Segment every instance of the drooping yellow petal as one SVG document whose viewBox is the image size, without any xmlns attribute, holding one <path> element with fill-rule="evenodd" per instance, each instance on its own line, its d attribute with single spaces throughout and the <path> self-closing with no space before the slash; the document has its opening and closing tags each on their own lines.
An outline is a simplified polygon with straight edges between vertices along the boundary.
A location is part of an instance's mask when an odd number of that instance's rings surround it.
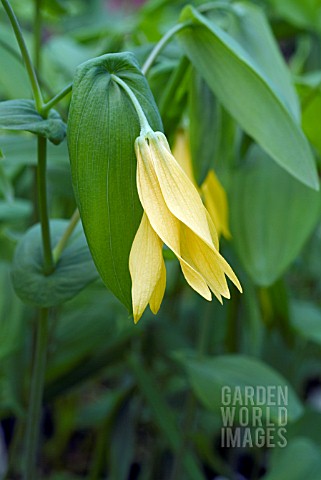
<svg viewBox="0 0 321 480">
<path fill-rule="evenodd" d="M 201 187 L 201 190 L 203 194 L 205 205 L 216 227 L 219 237 L 221 234 L 227 239 L 231 238 L 231 235 L 228 224 L 228 203 L 226 193 L 224 189 L 219 180 L 215 174 L 213 170 L 210 170 L 206 178 Z"/>
<path fill-rule="evenodd" d="M 129 263 L 129 268 L 132 280 L 132 297 L 134 322 L 137 323 L 148 304 L 154 297 L 155 290 L 162 278 L 165 267 L 162 252 L 162 241 L 152 228 L 145 213 L 144 213 L 139 227 L 133 242 L 130 254 Z M 163 297 L 160 298 L 160 286 L 157 291 L 159 306 Z M 154 310 L 156 310 L 156 307 L 152 300 Z"/>
<path fill-rule="evenodd" d="M 184 238 L 184 242 L 182 242 L 182 254 L 189 258 L 190 263 L 194 265 L 197 270 L 201 272 L 209 287 L 218 299 L 222 296 L 226 298 L 230 296 L 226 278 L 219 262 L 217 261 L 215 252 L 193 232 L 187 226 L 182 226 L 182 237 Z"/>
<path fill-rule="evenodd" d="M 218 235 L 209 214 L 203 204 L 198 192 L 171 154 L 169 146 L 164 135 L 159 132 L 150 132 L 136 140 L 135 145 L 137 160 L 137 184 L 139 197 L 152 228 L 166 245 L 174 252 L 180 262 L 183 274 L 190 285 L 206 299 L 211 300 L 210 288 L 220 301 L 222 296 L 229 298 L 230 294 L 225 275 L 229 277 L 241 291 L 241 287 L 232 269 L 218 251 Z"/>
<path fill-rule="evenodd" d="M 151 311 L 156 315 L 158 311 L 162 302 L 164 296 L 166 285 L 166 270 L 164 262 L 162 264 L 161 273 L 160 277 L 156 285 L 153 293 L 150 299 L 149 303 Z"/>
<path fill-rule="evenodd" d="M 206 211 L 199 194 L 197 190 L 170 152 L 166 138 L 161 132 L 154 133 L 158 141 L 151 138 L 149 148 L 157 178 L 165 201 L 168 208 L 174 216 L 186 225 L 210 246 L 214 246 L 212 240 L 206 216 Z M 148 148 L 146 145 L 145 152 Z"/>
<path fill-rule="evenodd" d="M 196 186 L 195 177 L 193 172 L 193 168 L 190 150 L 189 138 L 187 130 L 182 128 L 179 128 L 176 133 L 173 148 L 173 155 L 192 183 Z"/>
<path fill-rule="evenodd" d="M 180 222 L 171 212 L 166 205 L 153 165 L 153 160 L 149 146 L 143 139 L 137 139 L 135 145 L 137 160 L 137 187 L 140 200 L 152 227 L 166 245 L 172 250 L 179 260 L 181 265 L 182 271 L 186 279 L 190 286 L 206 299 L 211 301 L 211 294 L 205 281 L 201 274 L 197 271 L 181 256 L 180 243 Z"/>
<path fill-rule="evenodd" d="M 231 280 L 240 291 L 242 291 L 241 285 L 233 271 L 226 261 L 216 249 L 212 249 L 196 235 L 188 227 L 184 227 L 184 231 L 185 243 L 184 247 L 187 251 L 192 263 L 202 274 L 213 293 L 217 296 L 217 293 L 226 298 L 230 298 L 230 294 L 226 280 L 225 275 Z"/>
</svg>

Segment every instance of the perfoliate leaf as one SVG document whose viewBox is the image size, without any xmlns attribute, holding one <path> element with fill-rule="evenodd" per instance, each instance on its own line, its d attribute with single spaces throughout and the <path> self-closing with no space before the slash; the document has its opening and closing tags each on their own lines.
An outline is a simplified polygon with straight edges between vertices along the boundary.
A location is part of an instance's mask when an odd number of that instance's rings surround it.
<svg viewBox="0 0 321 480">
<path fill-rule="evenodd" d="M 43 272 L 43 254 L 40 225 L 38 224 L 29 229 L 21 239 L 16 249 L 12 267 L 12 280 L 17 295 L 25 302 L 38 307 L 49 307 L 62 304 L 63 302 L 72 298 L 88 284 L 99 277 L 91 258 L 80 223 L 76 228 L 56 265 L 55 271 L 50 275 L 46 276 Z M 52 247 L 56 245 L 68 226 L 68 220 L 51 220 L 51 229 Z"/>
<path fill-rule="evenodd" d="M 280 92 L 281 91 L 275 83 L 275 76 L 270 80 L 268 71 L 263 70 L 266 60 L 258 66 L 251 56 L 251 48 L 248 53 L 234 38 L 200 14 L 189 5 L 182 11 L 181 22 L 188 22 L 192 24 L 178 33 L 188 57 L 224 106 L 248 134 L 253 137 L 276 162 L 302 182 L 313 188 L 318 189 L 319 183 L 313 157 L 308 143 L 292 112 L 288 108 L 288 102 Z"/>
<path fill-rule="evenodd" d="M 299 253 L 305 242 L 315 227 L 320 215 L 320 194 L 310 189 L 286 173 L 270 160 L 269 156 L 255 145 L 249 150 L 246 163 L 236 172 L 231 186 L 230 205 L 231 228 L 234 245 L 245 268 L 256 285 L 268 286 L 283 274 Z"/>
<path fill-rule="evenodd" d="M 68 139 L 73 183 L 76 199 L 90 250 L 97 268 L 104 282 L 129 310 L 131 309 L 131 283 L 128 266 L 130 249 L 141 219 L 142 211 L 136 188 L 136 159 L 134 151 L 134 143 L 140 132 L 140 126 L 136 112 L 126 92 L 112 79 L 111 74 L 115 75 L 122 79 L 134 93 L 142 107 L 149 122 L 154 130 L 162 130 L 162 125 L 156 105 L 146 80 L 142 73 L 134 56 L 128 52 L 118 54 L 108 54 L 91 60 L 78 67 L 73 84 L 73 92 L 68 123 Z"/>
<path fill-rule="evenodd" d="M 57 144 L 61 143 L 64 139 L 66 134 L 66 126 L 58 113 L 54 110 L 50 110 L 48 118 L 43 118 L 36 110 L 33 101 L 21 99 L 23 100 L 11 100 L 0 102 L 0 129 L 15 130 L 21 130 L 28 131 L 41 136 L 48 138 L 52 143 Z"/>
</svg>

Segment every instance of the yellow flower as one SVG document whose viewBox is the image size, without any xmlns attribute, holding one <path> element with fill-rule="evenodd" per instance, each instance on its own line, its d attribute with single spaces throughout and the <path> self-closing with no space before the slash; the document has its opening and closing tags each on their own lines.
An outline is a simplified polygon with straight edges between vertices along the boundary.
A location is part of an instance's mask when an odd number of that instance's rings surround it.
<svg viewBox="0 0 321 480">
<path fill-rule="evenodd" d="M 178 128 L 176 132 L 173 147 L 173 155 L 179 164 L 193 184 L 198 188 L 197 185 L 194 174 L 190 150 L 190 144 L 188 132 L 185 128 Z"/>
<path fill-rule="evenodd" d="M 231 268 L 218 251 L 218 237 L 211 218 L 203 204 L 197 190 L 173 156 L 165 136 L 159 132 L 148 131 L 137 138 L 135 144 L 135 150 L 137 158 L 137 185 L 139 197 L 144 210 L 142 220 L 134 240 L 130 254 L 129 266 L 132 280 L 132 294 L 134 321 L 137 323 L 149 303 L 152 312 L 157 313 L 164 295 L 166 280 L 166 274 L 162 251 L 163 242 L 173 251 L 180 263 L 183 274 L 190 286 L 207 300 L 212 300 L 211 290 L 221 303 L 222 297 L 231 298 L 225 275 L 242 291 L 239 281 Z"/>
<path fill-rule="evenodd" d="M 224 189 L 216 175 L 213 170 L 209 170 L 206 178 L 201 186 L 201 190 L 203 195 L 205 205 L 216 227 L 219 238 L 221 234 L 227 239 L 231 239 L 231 234 L 229 229 L 228 220 L 228 203 L 226 193 Z"/>
<path fill-rule="evenodd" d="M 231 238 L 228 222 L 228 203 L 226 193 L 219 180 L 213 170 L 209 170 L 207 176 L 200 189 L 206 207 L 217 230 L 218 238 L 222 235 L 227 239 Z M 192 182 L 198 188 L 194 176 L 190 150 L 188 134 L 185 129 L 181 128 L 177 131 L 173 148 L 173 153 L 178 162 Z"/>
</svg>

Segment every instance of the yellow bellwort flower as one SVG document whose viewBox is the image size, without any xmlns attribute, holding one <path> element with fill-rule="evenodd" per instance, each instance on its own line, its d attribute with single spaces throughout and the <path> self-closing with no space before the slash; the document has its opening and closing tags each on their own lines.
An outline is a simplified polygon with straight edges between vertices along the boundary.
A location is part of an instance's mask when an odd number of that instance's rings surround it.
<svg viewBox="0 0 321 480">
<path fill-rule="evenodd" d="M 201 191 L 203 195 L 205 205 L 216 227 L 219 238 L 221 234 L 228 240 L 231 238 L 228 222 L 228 204 L 226 192 L 213 170 L 210 170 L 201 186 Z"/>
<path fill-rule="evenodd" d="M 228 204 L 226 192 L 213 170 L 210 170 L 200 188 L 200 192 L 203 198 L 205 206 L 209 213 L 216 228 L 218 236 L 219 238 L 222 234 L 227 240 L 231 238 L 228 222 Z M 181 128 L 176 133 L 173 149 L 174 156 L 194 185 L 198 188 L 194 175 L 189 144 L 188 132 L 185 129 Z"/>
<path fill-rule="evenodd" d="M 112 74 L 112 79 L 126 91 L 136 111 L 141 127 L 141 133 L 134 143 L 137 160 L 137 191 L 144 210 L 141 222 L 133 242 L 129 259 L 129 266 L 132 282 L 132 297 L 134 321 L 138 322 L 148 304 L 155 315 L 158 311 L 164 295 L 166 284 L 166 270 L 162 252 L 163 244 L 167 245 L 177 257 L 186 280 L 192 288 L 207 300 L 212 300 L 211 290 L 222 304 L 222 297 L 230 298 L 226 275 L 242 293 L 240 282 L 229 265 L 219 252 L 218 236 L 210 215 L 203 204 L 198 191 L 172 154 L 164 133 L 152 131 L 141 106 L 133 92 L 124 80 Z"/>
<path fill-rule="evenodd" d="M 163 242 L 173 251 L 179 261 L 186 280 L 192 288 L 207 300 L 212 300 L 211 290 L 222 304 L 222 297 L 231 298 L 226 279 L 226 275 L 242 292 L 241 285 L 230 266 L 220 254 L 217 233 L 210 216 L 203 204 L 198 191 L 171 153 L 166 137 L 162 133 L 149 130 L 142 133 L 135 141 L 135 149 L 137 160 L 137 185 L 139 197 L 144 210 L 144 213 L 130 252 L 129 267 L 132 280 L 132 294 L 134 321 L 138 322 L 148 304 L 155 315 L 158 311 L 163 298 L 166 282 L 166 272 L 162 252 Z"/>
</svg>

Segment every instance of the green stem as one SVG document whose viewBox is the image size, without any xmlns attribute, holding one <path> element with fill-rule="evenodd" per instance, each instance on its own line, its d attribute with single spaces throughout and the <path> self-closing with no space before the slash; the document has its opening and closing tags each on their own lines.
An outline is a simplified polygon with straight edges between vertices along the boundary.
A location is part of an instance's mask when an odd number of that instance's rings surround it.
<svg viewBox="0 0 321 480">
<path fill-rule="evenodd" d="M 145 134 L 150 131 L 152 130 L 145 115 L 141 106 L 135 95 L 128 85 L 121 79 L 117 76 L 113 74 L 112 73 L 111 78 L 117 83 L 125 90 L 129 97 L 132 102 L 138 116 L 141 128 L 141 135 Z"/>
<path fill-rule="evenodd" d="M 41 64 L 41 54 L 42 32 L 42 13 L 41 15 L 42 0 L 34 0 L 34 56 L 35 68 L 38 74 L 40 72 Z"/>
<path fill-rule="evenodd" d="M 67 244 L 69 239 L 78 223 L 80 219 L 79 209 L 76 209 L 70 220 L 70 222 L 63 235 L 55 247 L 53 251 L 53 257 L 55 264 L 56 264 L 60 257 L 63 251 Z"/>
<path fill-rule="evenodd" d="M 44 263 L 44 275 L 50 275 L 54 270 L 54 264 L 51 246 L 50 227 L 48 212 L 47 197 L 47 181 L 46 174 L 47 152 L 47 141 L 44 137 L 38 136 L 38 155 L 37 178 L 38 202 L 39 215 L 41 226 Z"/>
<path fill-rule="evenodd" d="M 157 57 L 161 52 L 167 44 L 175 35 L 178 32 L 189 25 L 188 23 L 184 23 L 182 24 L 178 24 L 171 28 L 162 38 L 156 45 L 146 60 L 142 68 L 142 71 L 144 74 L 146 76 L 152 65 Z"/>
<path fill-rule="evenodd" d="M 42 111 L 43 113 L 47 113 L 51 108 L 66 96 L 72 91 L 72 83 L 70 83 L 60 92 L 56 95 L 53 98 L 43 105 Z"/>
<path fill-rule="evenodd" d="M 26 457 L 25 472 L 24 476 L 25 480 L 35 480 L 37 476 L 36 473 L 36 469 L 37 449 L 39 441 L 39 436 L 43 390 L 45 374 L 48 336 L 48 325 L 49 311 L 45 308 L 39 309 L 40 317 L 37 322 L 36 331 L 36 345 L 31 384 L 30 397 L 28 411 L 26 437 Z"/>
<path fill-rule="evenodd" d="M 15 34 L 26 68 L 29 78 L 37 111 L 41 111 L 43 104 L 42 94 L 40 88 L 34 67 L 32 63 L 30 55 L 26 46 L 20 26 L 16 16 L 8 0 L 1 0 L 4 8 L 8 16 Z"/>
</svg>

